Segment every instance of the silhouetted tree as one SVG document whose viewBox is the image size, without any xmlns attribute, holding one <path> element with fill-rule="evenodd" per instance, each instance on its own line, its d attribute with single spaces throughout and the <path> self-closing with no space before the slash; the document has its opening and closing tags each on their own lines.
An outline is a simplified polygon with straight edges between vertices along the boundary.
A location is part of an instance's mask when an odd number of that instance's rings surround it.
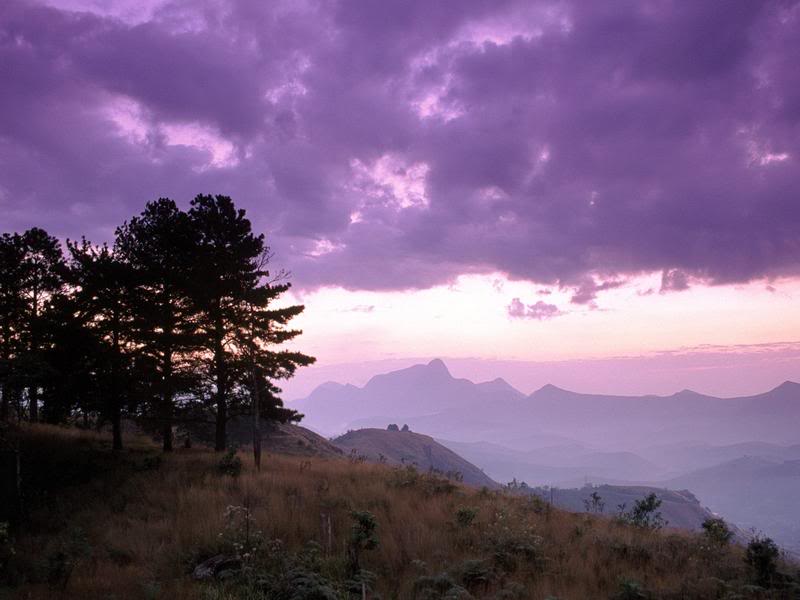
<svg viewBox="0 0 800 600">
<path fill-rule="evenodd" d="M 265 250 L 263 235 L 255 235 L 243 209 L 236 209 L 231 198 L 224 196 L 199 195 L 192 201 L 189 216 L 196 242 L 193 298 L 196 302 L 201 343 L 208 356 L 204 362 L 208 379 L 213 382 L 213 395 L 215 407 L 215 450 L 224 450 L 227 445 L 226 427 L 229 416 L 229 404 L 233 388 L 247 371 L 243 367 L 236 342 L 237 334 L 247 323 L 249 317 L 246 304 L 247 293 L 258 285 L 261 277 L 260 260 Z"/>
<path fill-rule="evenodd" d="M 272 382 L 292 377 L 298 367 L 312 364 L 316 359 L 300 352 L 284 350 L 275 350 L 275 348 L 293 339 L 303 332 L 288 327 L 289 322 L 305 309 L 301 304 L 272 309 L 272 303 L 291 288 L 285 273 L 280 272 L 271 280 L 266 267 L 271 257 L 269 250 L 265 247 L 255 271 L 258 275 L 254 285 L 245 293 L 246 324 L 238 333 L 238 344 L 241 348 L 250 372 L 250 393 L 252 410 L 264 418 L 284 422 L 301 419 L 302 415 L 293 410 L 284 407 L 279 397 L 281 389 Z M 255 421 L 254 432 L 254 448 L 256 465 L 260 465 L 260 442 L 259 421 Z"/>
<path fill-rule="evenodd" d="M 3 233 L 0 237 L 0 419 L 8 420 L 13 403 L 18 405 L 20 390 L 16 382 L 16 361 L 22 349 L 20 333 L 23 317 L 23 263 L 25 255 L 25 248 L 22 236 L 16 233 Z"/>
<path fill-rule="evenodd" d="M 141 355 L 141 363 L 150 373 L 149 382 L 158 395 L 157 417 L 163 438 L 163 449 L 171 452 L 173 445 L 173 426 L 176 394 L 190 388 L 194 355 L 198 347 L 196 315 L 190 292 L 196 258 L 193 254 L 194 238 L 189 217 L 170 199 L 163 198 L 147 204 L 143 212 L 118 228 L 115 249 L 121 259 L 130 264 L 133 281 L 131 298 L 132 304 L 132 335 Z"/>
<path fill-rule="evenodd" d="M 121 423 L 123 407 L 131 402 L 133 383 L 130 376 L 134 347 L 133 340 L 135 281 L 131 265 L 107 245 L 94 246 L 84 239 L 79 243 L 75 242 L 67 243 L 71 259 L 68 278 L 71 288 L 71 308 L 75 317 L 86 331 L 95 337 L 94 343 L 88 342 L 96 355 L 88 362 L 93 362 L 96 370 L 95 375 L 100 385 L 97 392 L 100 397 L 98 408 L 103 417 L 108 419 L 112 426 L 113 447 L 116 451 L 122 449 L 122 430 Z"/>
<path fill-rule="evenodd" d="M 21 239 L 23 251 L 22 260 L 18 273 L 19 296 L 21 301 L 21 311 L 19 321 L 19 333 L 21 337 L 21 350 L 17 362 L 17 366 L 28 389 L 28 409 L 30 421 L 39 420 L 39 390 L 45 380 L 49 370 L 43 356 L 50 331 L 44 327 L 47 316 L 47 311 L 51 308 L 53 300 L 63 291 L 64 259 L 59 241 L 40 228 L 32 228 L 22 234 Z"/>
</svg>

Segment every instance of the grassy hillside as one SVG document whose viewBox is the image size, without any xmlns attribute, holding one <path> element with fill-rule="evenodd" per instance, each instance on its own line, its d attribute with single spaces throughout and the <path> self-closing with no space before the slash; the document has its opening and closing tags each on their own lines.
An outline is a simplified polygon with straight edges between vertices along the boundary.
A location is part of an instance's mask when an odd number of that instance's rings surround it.
<svg viewBox="0 0 800 600">
<path fill-rule="evenodd" d="M 602 501 L 602 512 L 612 515 L 631 508 L 635 502 L 654 492 L 662 502 L 659 511 L 671 527 L 700 531 L 704 521 L 715 516 L 711 511 L 701 505 L 697 498 L 687 490 L 679 491 L 646 486 L 625 486 L 605 485 L 593 486 L 589 485 L 582 488 L 556 488 L 551 490 L 546 488 L 528 488 L 527 493 L 536 494 L 545 499 L 551 499 L 556 506 L 575 512 L 583 512 L 588 510 L 587 503 L 591 500 L 590 495 L 594 492 Z M 594 510 L 600 510 L 599 506 Z"/>
<path fill-rule="evenodd" d="M 477 487 L 486 486 L 492 488 L 498 487 L 497 483 L 490 478 L 480 469 L 429 436 L 409 431 L 392 431 L 384 429 L 367 428 L 348 432 L 333 441 L 334 445 L 349 453 L 353 453 L 374 462 L 384 462 L 391 465 L 414 465 L 421 471 L 433 470 L 450 477 L 460 479 L 465 483 Z"/>
<path fill-rule="evenodd" d="M 269 455 L 261 473 L 255 471 L 247 454 L 241 454 L 242 472 L 234 476 L 236 460 L 220 463 L 221 456 L 200 448 L 180 450 L 163 457 L 144 439 L 119 455 L 111 455 L 108 441 L 97 435 L 41 427 L 23 432 L 22 465 L 28 517 L 12 534 L 13 541 L 0 539 L 0 558 L 6 597 L 36 599 L 53 598 L 118 599 L 146 598 L 223 600 L 236 598 L 302 600 L 362 597 L 359 579 L 365 581 L 364 596 L 375 599 L 498 598 L 542 599 L 635 598 L 792 598 L 790 590 L 766 592 L 750 586 L 754 576 L 744 561 L 744 550 L 735 546 L 717 547 L 697 534 L 672 531 L 657 532 L 621 524 L 606 518 L 562 512 L 539 500 L 464 487 L 405 468 L 328 458 Z M 223 580 L 194 581 L 192 571 L 200 562 L 222 553 L 245 570 L 223 569 Z M 345 591 L 351 583 L 358 593 L 350 597 Z"/>
</svg>

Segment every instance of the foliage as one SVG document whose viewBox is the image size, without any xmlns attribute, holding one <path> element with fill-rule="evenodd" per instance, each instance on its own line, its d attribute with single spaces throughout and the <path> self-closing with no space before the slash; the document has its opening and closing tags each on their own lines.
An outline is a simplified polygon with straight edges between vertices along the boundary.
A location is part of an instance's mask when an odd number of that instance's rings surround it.
<svg viewBox="0 0 800 600">
<path fill-rule="evenodd" d="M 116 229 L 113 244 L 96 245 L 86 239 L 66 242 L 67 259 L 58 240 L 40 229 L 0 234 L 0 421 L 45 420 L 51 423 L 80 423 L 86 427 L 111 423 L 114 450 L 121 451 L 124 418 L 136 418 L 141 426 L 161 437 L 164 451 L 173 449 L 173 426 L 182 419 L 194 423 L 215 422 L 214 444 L 219 451 L 226 449 L 228 420 L 258 411 L 263 419 L 285 422 L 299 420 L 303 415 L 283 406 L 277 381 L 293 376 L 297 368 L 313 363 L 313 357 L 279 348 L 301 333 L 289 324 L 304 308 L 300 305 L 276 307 L 272 306 L 290 287 L 286 273 L 268 271 L 272 256 L 264 236 L 254 233 L 245 213 L 227 196 L 198 195 L 185 212 L 170 198 L 158 198 Z"/>
<path fill-rule="evenodd" d="M 630 511 L 624 512 L 624 505 L 619 508 L 619 517 L 622 521 L 634 526 L 646 529 L 660 529 L 668 524 L 664 519 L 662 515 L 658 510 L 662 503 L 655 493 L 652 492 L 643 498 L 635 502 L 633 507 Z"/>
<path fill-rule="evenodd" d="M 227 451 L 219 461 L 217 465 L 217 470 L 222 474 L 237 478 L 241 473 L 243 465 L 236 448 L 229 448 Z"/>
<path fill-rule="evenodd" d="M 596 514 L 604 512 L 605 504 L 601 496 L 596 492 L 598 491 L 593 491 L 588 498 L 583 501 L 586 512 L 590 512 Z"/>
<path fill-rule="evenodd" d="M 85 532 L 81 529 L 76 527 L 68 530 L 66 534 L 58 541 L 56 547 L 47 557 L 47 581 L 54 589 L 65 590 L 78 563 L 91 555 L 92 550 Z"/>
<path fill-rule="evenodd" d="M 705 537 L 713 544 L 717 546 L 723 546 L 729 543 L 733 536 L 733 533 L 723 518 L 708 518 L 702 523 L 702 527 Z"/>
<path fill-rule="evenodd" d="M 347 547 L 348 565 L 348 569 L 351 575 L 357 575 L 361 570 L 361 557 L 364 551 L 373 550 L 377 548 L 379 544 L 379 539 L 377 533 L 377 523 L 374 515 L 367 511 L 351 511 L 350 516 L 353 521 L 350 531 L 350 536 Z"/>
<path fill-rule="evenodd" d="M 754 575 L 755 582 L 760 586 L 767 588 L 771 587 L 774 582 L 777 572 L 777 562 L 780 552 L 778 547 L 772 539 L 760 535 L 754 537 L 749 543 L 746 550 L 745 561 L 752 570 Z"/>
<path fill-rule="evenodd" d="M 617 593 L 613 597 L 614 600 L 645 600 L 650 597 L 641 584 L 634 580 L 626 579 L 620 582 L 619 589 Z"/>
<path fill-rule="evenodd" d="M 9 562 L 13 557 L 15 553 L 14 546 L 14 541 L 10 534 L 9 525 L 7 522 L 0 522 L 0 579 L 2 579 L 2 574 L 4 574 Z"/>
<path fill-rule="evenodd" d="M 459 506 L 456 511 L 456 523 L 460 526 L 466 528 L 472 525 L 478 513 L 478 509 L 474 507 Z"/>
</svg>

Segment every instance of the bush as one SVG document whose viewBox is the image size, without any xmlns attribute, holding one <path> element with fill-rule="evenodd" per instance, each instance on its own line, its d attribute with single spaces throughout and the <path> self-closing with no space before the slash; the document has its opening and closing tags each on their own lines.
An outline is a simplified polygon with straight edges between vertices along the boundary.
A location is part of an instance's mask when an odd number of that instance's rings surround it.
<svg viewBox="0 0 800 600">
<path fill-rule="evenodd" d="M 55 550 L 47 556 L 47 580 L 52 587 L 63 592 L 67 587 L 73 571 L 78 563 L 91 555 L 91 547 L 84 531 L 79 528 L 72 528 L 60 539 Z"/>
<path fill-rule="evenodd" d="M 379 544 L 379 539 L 377 535 L 377 523 L 373 514 L 367 511 L 352 511 L 350 515 L 354 522 L 351 528 L 351 533 L 347 548 L 348 560 L 348 569 L 351 576 L 357 575 L 361 570 L 360 560 L 363 552 L 377 548 Z"/>
<path fill-rule="evenodd" d="M 664 520 L 661 513 L 658 509 L 662 503 L 655 493 L 651 493 L 634 503 L 634 507 L 629 512 L 624 512 L 624 505 L 620 505 L 620 514 L 619 516 L 622 521 L 637 527 L 648 529 L 660 529 L 667 525 L 667 521 Z"/>
<path fill-rule="evenodd" d="M 634 580 L 623 580 L 620 584 L 618 593 L 613 596 L 613 600 L 645 600 L 651 597 L 649 595 L 644 589 L 640 583 Z"/>
<path fill-rule="evenodd" d="M 15 553 L 13 540 L 10 534 L 8 522 L 0 522 L 0 576 L 5 573 L 8 564 L 13 557 Z"/>
<path fill-rule="evenodd" d="M 241 474 L 242 466 L 242 462 L 237 453 L 236 448 L 230 448 L 217 464 L 217 469 L 221 474 L 233 477 L 237 477 Z"/>
<path fill-rule="evenodd" d="M 473 507 L 467 507 L 461 506 L 456 511 L 456 523 L 463 528 L 467 528 L 472 525 L 478 513 L 478 509 Z"/>
<path fill-rule="evenodd" d="M 702 524 L 703 531 L 706 538 L 713 544 L 719 546 L 723 546 L 727 545 L 733 536 L 733 533 L 723 519 L 719 518 L 707 518 Z"/>
<path fill-rule="evenodd" d="M 767 588 L 771 587 L 777 573 L 777 561 L 779 554 L 779 548 L 771 538 L 759 536 L 757 536 L 751 540 L 746 549 L 745 562 L 750 566 L 754 573 L 755 581 L 757 585 Z"/>
<path fill-rule="evenodd" d="M 443 573 L 433 576 L 423 576 L 418 578 L 414 583 L 414 597 L 418 600 L 467 600 L 473 598 L 471 594 L 465 589 L 457 584 L 447 573 Z"/>
</svg>

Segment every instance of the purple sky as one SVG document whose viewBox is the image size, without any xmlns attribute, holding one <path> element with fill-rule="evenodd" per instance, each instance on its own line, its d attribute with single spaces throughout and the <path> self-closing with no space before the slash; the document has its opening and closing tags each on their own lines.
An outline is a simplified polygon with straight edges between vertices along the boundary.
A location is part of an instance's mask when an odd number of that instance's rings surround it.
<svg viewBox="0 0 800 600">
<path fill-rule="evenodd" d="M 258 227 L 269 231 L 281 264 L 292 270 L 296 286 L 310 292 L 321 286 L 388 292 L 451 284 L 459 275 L 500 273 L 508 280 L 527 281 L 569 293 L 559 307 L 546 296 L 503 299 L 498 305 L 512 320 L 560 320 L 568 308 L 595 307 L 598 299 L 637 277 L 656 275 L 660 283 L 642 294 L 758 281 L 762 286 L 799 275 L 800 262 L 800 6 L 790 1 L 472 2 L 391 1 L 333 2 L 51 0 L 47 2 L 4 0 L 0 4 L 0 231 L 39 225 L 60 236 L 108 239 L 117 224 L 160 195 L 185 203 L 198 192 L 227 193 L 249 210 Z M 784 331 L 771 341 L 797 340 L 798 331 Z"/>
</svg>

